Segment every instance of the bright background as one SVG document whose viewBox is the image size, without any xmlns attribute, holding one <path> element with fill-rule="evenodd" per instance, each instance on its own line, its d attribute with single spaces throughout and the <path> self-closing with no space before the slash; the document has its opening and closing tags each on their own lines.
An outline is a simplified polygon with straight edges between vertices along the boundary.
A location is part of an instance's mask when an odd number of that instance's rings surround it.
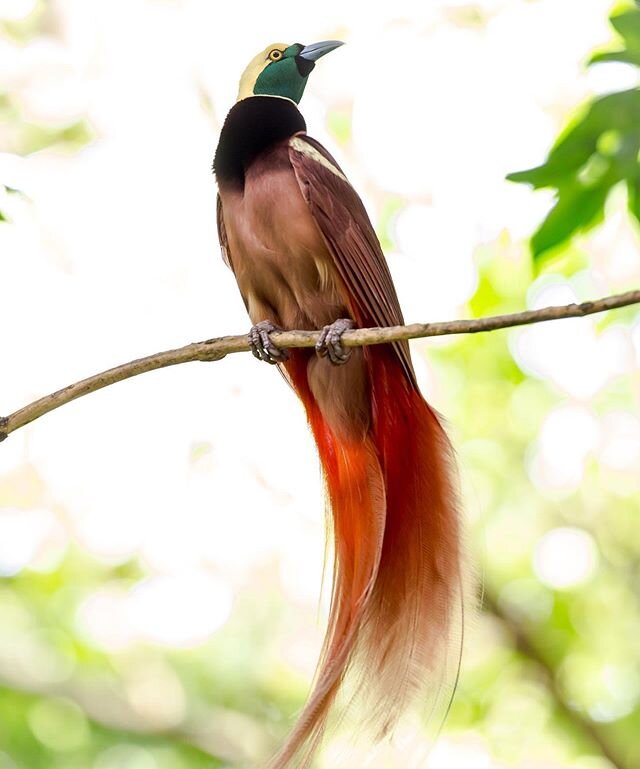
<svg viewBox="0 0 640 769">
<path fill-rule="evenodd" d="M 233 278 L 220 259 L 215 226 L 215 186 L 210 167 L 218 132 L 247 61 L 268 43 L 342 38 L 349 44 L 318 63 L 301 106 L 311 132 L 338 156 L 376 221 L 408 322 L 477 316 L 591 298 L 640 285 L 639 236 L 614 194 L 605 224 L 567 247 L 588 261 L 573 275 L 533 273 L 526 241 L 550 205 L 550 197 L 504 181 L 505 174 L 540 162 L 560 129 L 585 97 L 637 84 L 635 72 L 619 64 L 583 69 L 588 53 L 611 40 L 609 0 L 501 0 L 370 3 L 215 3 L 210 0 L 0 0 L 0 181 L 25 193 L 0 196 L 0 319 L 0 412 L 5 414 L 54 389 L 135 357 L 249 327 Z M 317 462 L 301 409 L 276 373 L 245 354 L 214 364 L 193 364 L 142 376 L 75 402 L 16 433 L 0 446 L 0 769 L 178 769 L 254 766 L 280 744 L 305 696 L 323 634 L 317 611 L 323 552 L 323 502 Z M 640 533 L 640 377 L 640 314 L 633 310 L 480 336 L 415 343 L 413 350 L 420 383 L 431 402 L 447 416 L 460 460 L 472 561 L 484 580 L 485 606 L 468 628 L 462 680 L 445 730 L 430 755 L 430 769 L 631 769 L 640 765 Z M 330 767 L 342 737 L 330 738 L 317 766 Z M 402 766 L 371 755 L 368 767 Z"/>
</svg>

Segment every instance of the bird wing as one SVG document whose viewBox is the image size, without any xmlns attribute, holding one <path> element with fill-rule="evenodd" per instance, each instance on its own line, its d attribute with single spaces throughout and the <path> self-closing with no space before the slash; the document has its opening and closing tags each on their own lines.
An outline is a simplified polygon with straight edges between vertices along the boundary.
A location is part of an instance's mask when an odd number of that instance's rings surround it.
<svg viewBox="0 0 640 769">
<path fill-rule="evenodd" d="M 362 201 L 335 160 L 320 143 L 303 133 L 298 133 L 289 140 L 289 156 L 303 196 L 318 227 L 343 282 L 350 296 L 357 324 L 362 327 L 373 326 L 387 327 L 404 324 L 403 316 L 389 270 L 379 242 Z M 410 382 L 417 387 L 407 341 L 391 343 Z"/>
<path fill-rule="evenodd" d="M 229 250 L 229 244 L 224 220 L 222 203 L 220 195 L 218 193 L 216 206 L 217 226 L 218 235 L 223 259 L 226 265 L 233 271 L 233 267 Z"/>
</svg>

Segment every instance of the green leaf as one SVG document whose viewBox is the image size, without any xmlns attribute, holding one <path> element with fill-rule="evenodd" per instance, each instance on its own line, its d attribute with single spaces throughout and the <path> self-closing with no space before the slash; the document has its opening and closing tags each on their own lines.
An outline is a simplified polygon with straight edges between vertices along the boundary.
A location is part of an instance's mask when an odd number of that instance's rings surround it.
<svg viewBox="0 0 640 769">
<path fill-rule="evenodd" d="M 592 226 L 602 219 L 607 195 L 613 185 L 625 179 L 629 184 L 640 176 L 638 153 L 640 149 L 640 89 L 630 89 L 600 97 L 592 101 L 568 127 L 553 146 L 545 163 L 535 168 L 510 174 L 506 177 L 513 182 L 530 184 L 534 189 L 548 187 L 557 189 L 557 202 L 531 239 L 531 248 L 534 259 L 565 243 L 575 234 Z M 638 195 L 629 197 L 637 202 Z"/>
<path fill-rule="evenodd" d="M 640 52 L 636 53 L 629 50 L 620 50 L 616 51 L 612 51 L 596 53 L 587 61 L 589 65 L 598 63 L 615 62 L 635 65 L 640 67 Z"/>
<path fill-rule="evenodd" d="M 596 148 L 599 137 L 604 133 L 613 130 L 624 132 L 631 130 L 638 130 L 640 118 L 640 90 L 636 88 L 605 95 L 594 100 L 579 119 L 562 134 L 550 152 L 547 163 L 567 169 L 577 167 L 580 159 L 585 160 Z"/>
<path fill-rule="evenodd" d="M 610 22 L 624 43 L 624 48 L 620 50 L 599 52 L 593 55 L 587 63 L 591 64 L 609 62 L 620 62 L 640 66 L 640 4 L 636 8 L 623 11 L 610 17 Z"/>
<path fill-rule="evenodd" d="M 598 138 L 601 131 L 594 118 L 593 109 L 590 109 L 577 123 L 573 124 L 566 133 L 562 135 L 550 152 L 546 162 L 538 167 L 508 174 L 506 178 L 510 181 L 531 184 L 534 189 L 557 186 L 563 182 L 572 172 L 579 170 L 596 150 Z"/>
<path fill-rule="evenodd" d="M 610 22 L 614 29 L 618 32 L 625 42 L 627 49 L 634 54 L 640 55 L 640 8 L 637 8 L 611 17 Z"/>
<path fill-rule="evenodd" d="M 628 207 L 630 212 L 640 224 L 640 176 L 627 179 L 628 201 Z"/>
<path fill-rule="evenodd" d="M 601 185 L 590 187 L 575 185 L 567 186 L 561 189 L 556 203 L 531 239 L 531 248 L 534 259 L 538 260 L 546 252 L 563 244 L 575 234 L 591 227 L 603 218 L 604 210 L 604 204 L 613 182 L 606 178 Z"/>
<path fill-rule="evenodd" d="M 596 100 L 575 120 L 568 126 L 552 148 L 546 162 L 541 166 L 509 174 L 506 178 L 513 182 L 531 184 L 534 189 L 546 187 L 558 187 L 586 164 L 597 149 L 600 136 L 607 131 L 616 130 L 623 131 L 638 127 L 640 123 L 640 90 L 631 90 L 607 95 Z"/>
<path fill-rule="evenodd" d="M 509 174 L 506 178 L 511 181 L 530 184 L 536 189 L 544 187 L 558 187 L 586 164 L 597 149 L 600 138 L 603 134 L 613 131 L 626 132 L 640 132 L 640 89 L 631 89 L 626 91 L 606 95 L 595 100 L 587 109 L 560 137 L 550 152 L 546 162 L 538 167 Z"/>
</svg>

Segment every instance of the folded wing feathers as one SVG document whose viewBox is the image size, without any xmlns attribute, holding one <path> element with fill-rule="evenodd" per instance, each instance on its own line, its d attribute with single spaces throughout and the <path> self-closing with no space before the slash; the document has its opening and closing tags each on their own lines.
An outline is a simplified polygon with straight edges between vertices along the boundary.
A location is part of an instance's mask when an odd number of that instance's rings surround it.
<svg viewBox="0 0 640 769">
<path fill-rule="evenodd" d="M 290 159 L 301 189 L 347 289 L 357 302 L 355 320 L 360 324 L 383 326 L 403 325 L 404 321 L 393 283 L 375 232 L 361 200 L 334 159 L 321 144 L 304 134 L 298 134 L 289 141 Z M 409 380 L 415 387 L 415 378 L 406 341 L 393 344 Z"/>
</svg>

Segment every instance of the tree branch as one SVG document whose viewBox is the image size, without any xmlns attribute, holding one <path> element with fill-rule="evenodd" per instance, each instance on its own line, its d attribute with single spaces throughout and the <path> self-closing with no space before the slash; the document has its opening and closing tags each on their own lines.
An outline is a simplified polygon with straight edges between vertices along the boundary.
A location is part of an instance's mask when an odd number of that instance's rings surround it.
<svg viewBox="0 0 640 769">
<path fill-rule="evenodd" d="M 246 335 L 221 337 L 154 354 L 113 368 L 70 385 L 31 403 L 6 417 L 0 417 L 0 441 L 4 440 L 10 433 L 73 400 L 113 384 L 149 371 L 193 361 L 218 361 L 228 354 L 244 352 L 250 349 Z M 379 344 L 418 338 L 483 332 L 552 320 L 583 316 L 640 303 L 640 289 L 593 301 L 470 320 L 460 320 L 379 328 L 359 329 L 346 332 L 343 338 L 344 346 L 351 347 Z M 271 338 L 279 347 L 290 348 L 314 347 L 320 332 L 296 330 L 272 333 Z"/>
</svg>

